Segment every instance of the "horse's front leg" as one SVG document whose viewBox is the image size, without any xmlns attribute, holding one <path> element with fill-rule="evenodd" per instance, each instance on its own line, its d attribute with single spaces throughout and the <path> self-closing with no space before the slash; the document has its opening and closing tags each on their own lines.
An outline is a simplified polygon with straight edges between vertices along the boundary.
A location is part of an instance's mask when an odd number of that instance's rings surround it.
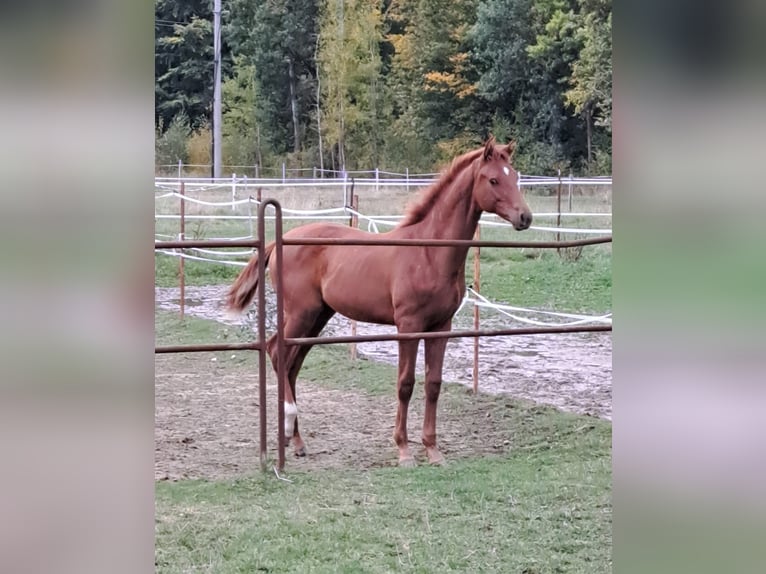
<svg viewBox="0 0 766 574">
<path fill-rule="evenodd" d="M 419 341 L 399 341 L 399 361 L 397 385 L 398 405 L 393 439 L 399 448 L 399 465 L 407 467 L 415 466 L 415 460 L 409 449 L 407 427 L 407 417 L 409 402 L 413 392 L 415 381 L 415 368 Z"/>
<path fill-rule="evenodd" d="M 422 441 L 431 464 L 441 464 L 445 461 L 437 446 L 436 431 L 436 415 L 442 380 L 443 363 L 446 347 L 449 340 L 445 339 L 426 339 L 425 344 L 425 411 L 422 434 Z M 451 320 L 443 327 L 438 331 L 449 331 L 451 327 Z"/>
</svg>

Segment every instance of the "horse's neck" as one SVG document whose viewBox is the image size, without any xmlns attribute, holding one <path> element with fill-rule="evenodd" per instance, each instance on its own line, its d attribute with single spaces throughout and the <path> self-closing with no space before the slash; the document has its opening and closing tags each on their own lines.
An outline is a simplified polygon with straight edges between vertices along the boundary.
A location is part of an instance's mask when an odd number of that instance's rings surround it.
<svg viewBox="0 0 766 574">
<path fill-rule="evenodd" d="M 481 212 L 472 199 L 473 178 L 472 167 L 470 165 L 458 175 L 453 183 L 448 188 L 443 190 L 431 209 L 421 221 L 416 224 L 415 236 L 420 238 L 439 239 L 472 239 L 476 230 Z"/>
<path fill-rule="evenodd" d="M 402 229 L 398 228 L 393 233 L 399 231 L 401 235 L 408 238 L 429 239 L 472 239 L 476 230 L 481 213 L 480 208 L 472 200 L 473 177 L 471 167 L 464 170 L 448 188 L 443 190 L 429 212 L 417 223 Z M 425 250 L 430 253 L 430 258 L 446 275 L 463 276 L 468 247 L 432 247 Z"/>
</svg>

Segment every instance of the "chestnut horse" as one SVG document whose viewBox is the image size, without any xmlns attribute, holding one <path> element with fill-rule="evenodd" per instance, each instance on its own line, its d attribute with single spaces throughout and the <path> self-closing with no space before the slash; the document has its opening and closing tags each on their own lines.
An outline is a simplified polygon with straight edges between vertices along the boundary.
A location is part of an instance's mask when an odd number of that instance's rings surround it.
<svg viewBox="0 0 766 574">
<path fill-rule="evenodd" d="M 357 321 L 395 325 L 399 333 L 450 331 L 452 318 L 461 303 L 465 289 L 465 263 L 469 247 L 356 246 L 302 245 L 283 247 L 284 334 L 286 338 L 316 337 L 336 312 Z M 315 223 L 289 230 L 284 237 L 306 238 L 472 239 L 483 211 L 494 213 L 511 223 L 516 230 L 528 229 L 533 217 L 518 187 L 516 172 L 510 163 L 516 144 L 497 145 L 491 136 L 484 146 L 454 159 L 448 170 L 409 207 L 403 220 L 391 232 L 375 235 L 339 224 Z M 443 360 L 448 339 L 426 339 L 425 344 L 425 413 L 421 438 L 429 461 L 434 464 L 444 462 L 436 441 L 436 409 L 441 387 Z M 397 391 L 399 400 L 393 437 L 399 451 L 399 465 L 413 466 L 415 461 L 408 445 L 407 422 L 408 407 L 415 383 L 415 367 L 419 340 L 400 341 Z M 296 455 L 305 456 L 305 446 L 298 430 L 295 384 L 298 374 L 311 345 L 287 347 L 285 351 L 285 435 L 288 442 L 292 438 Z M 238 276 L 227 295 L 227 308 L 241 313 L 254 297 L 258 286 L 257 254 Z M 269 259 L 274 247 L 273 241 L 262 252 L 269 266 L 271 281 L 275 280 L 274 261 Z M 275 370 L 276 346 L 274 335 L 267 343 Z"/>
</svg>

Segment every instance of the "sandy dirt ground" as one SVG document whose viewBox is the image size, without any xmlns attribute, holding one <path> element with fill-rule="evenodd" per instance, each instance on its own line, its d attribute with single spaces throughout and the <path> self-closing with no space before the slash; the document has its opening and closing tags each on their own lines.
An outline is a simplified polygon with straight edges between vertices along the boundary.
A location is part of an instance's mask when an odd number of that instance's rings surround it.
<svg viewBox="0 0 766 574">
<path fill-rule="evenodd" d="M 232 352 L 213 362 L 210 354 L 157 355 L 155 379 L 155 476 L 160 479 L 235 477 L 259 468 L 258 435 L 257 374 Z M 483 339 L 480 345 L 480 393 L 521 399 L 599 418 L 611 419 L 611 333 L 499 337 Z M 289 468 L 346 468 L 396 465 L 396 450 L 391 440 L 396 404 L 393 380 L 391 397 L 374 397 L 361 393 L 343 392 L 301 382 L 299 396 L 300 422 L 308 447 L 308 456 L 300 459 L 288 454 Z M 461 401 L 459 409 L 448 395 L 461 387 L 449 387 L 440 403 L 438 427 L 441 447 L 447 458 L 503 452 L 513 443 L 514 425 L 495 409 L 488 411 L 486 401 Z M 464 385 L 466 394 L 472 386 L 473 340 L 453 338 L 448 346 L 443 380 Z M 224 318 L 219 305 L 228 286 L 186 287 L 186 309 L 190 315 L 232 324 Z M 359 344 L 359 354 L 373 360 L 396 364 L 396 343 L 390 342 Z M 410 440 L 418 445 L 422 416 L 422 385 L 418 385 L 410 407 Z M 155 289 L 158 309 L 178 310 L 178 289 Z M 324 331 L 325 335 L 350 334 L 349 321 L 336 315 Z M 456 317 L 455 328 L 472 328 L 472 311 L 466 307 Z M 498 328 L 509 323 L 482 312 L 482 328 Z M 358 334 L 393 332 L 391 327 L 359 324 Z M 271 378 L 268 407 L 275 403 L 276 389 Z M 253 313 L 240 321 L 245 325 L 253 324 Z M 422 375 L 423 362 L 421 345 L 418 369 Z M 505 405 L 510 415 L 514 404 L 509 400 Z M 275 444 L 269 444 L 270 457 L 275 453 Z M 269 420 L 276 421 L 276 412 L 270 412 Z M 448 416 L 459 410 L 460 416 Z"/>
</svg>

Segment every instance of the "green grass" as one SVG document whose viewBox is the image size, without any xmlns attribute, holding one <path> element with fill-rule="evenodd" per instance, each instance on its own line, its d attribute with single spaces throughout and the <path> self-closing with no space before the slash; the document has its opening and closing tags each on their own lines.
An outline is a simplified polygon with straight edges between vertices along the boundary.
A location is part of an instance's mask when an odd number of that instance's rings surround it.
<svg viewBox="0 0 766 574">
<path fill-rule="evenodd" d="M 369 472 L 319 472 L 289 475 L 293 483 L 280 482 L 269 474 L 222 482 L 157 483 L 156 491 L 156 572 L 436 572 L 595 573 L 611 571 L 611 514 L 608 433 L 601 428 L 598 432 L 582 433 L 564 443 L 546 444 L 544 448 L 519 452 L 507 458 L 461 461 L 444 468 L 382 469 Z"/>
<path fill-rule="evenodd" d="M 238 267 L 191 260 L 184 261 L 184 272 L 185 284 L 195 286 L 218 284 L 232 284 L 242 268 Z M 159 253 L 155 257 L 155 285 L 159 287 L 179 287 L 179 263 L 178 258 Z"/>
<path fill-rule="evenodd" d="M 536 253 L 505 249 L 483 249 L 481 259 L 481 293 L 491 300 L 521 306 L 579 312 L 603 312 L 611 309 L 612 274 L 611 269 L 611 249 L 592 245 L 577 261 L 569 261 L 552 250 Z M 187 260 L 184 264 L 186 285 L 231 284 L 242 268 Z M 155 284 L 161 287 L 177 287 L 179 280 L 177 259 L 157 253 L 155 260 Z M 473 285 L 473 256 L 469 255 L 466 265 L 466 284 Z"/>
<path fill-rule="evenodd" d="M 481 250 L 481 265 L 480 276 L 481 294 L 491 300 L 519 306 L 564 311 L 599 313 L 611 310 L 612 264 L 611 245 L 583 246 L 581 257 L 572 259 L 551 249 L 543 250 L 486 248 Z M 473 255 L 470 255 L 466 267 L 466 281 L 469 286 L 473 281 Z"/>
<path fill-rule="evenodd" d="M 246 342 L 254 339 L 257 335 L 239 327 L 231 327 L 215 321 L 202 319 L 187 315 L 182 320 L 178 313 L 156 310 L 155 315 L 155 345 L 162 345 L 225 342 Z"/>
<path fill-rule="evenodd" d="M 590 246 L 584 248 L 582 256 L 573 262 L 551 250 L 535 252 L 504 249 L 483 249 L 481 257 L 481 293 L 493 301 L 528 307 L 576 312 L 601 313 L 610 310 L 612 293 L 611 248 L 602 246 Z M 242 268 L 187 260 L 185 264 L 185 280 L 187 285 L 231 284 Z M 177 258 L 156 254 L 155 283 L 161 287 L 177 287 L 179 279 Z M 473 285 L 473 255 L 466 262 L 466 285 Z"/>
<path fill-rule="evenodd" d="M 423 572 L 596 573 L 611 572 L 611 423 L 495 396 L 468 396 L 463 387 L 446 385 L 438 408 L 445 416 L 466 421 L 466 428 L 482 428 L 483 417 L 496 422 L 490 441 L 509 436 L 513 448 L 507 453 L 452 460 L 447 467 L 385 468 L 367 470 L 287 472 L 292 483 L 278 481 L 272 474 L 244 476 L 237 480 L 162 482 L 156 483 L 156 571 L 163 573 L 200 572 Z M 517 305 L 597 313 L 611 309 L 611 249 L 610 245 L 585 247 L 580 258 L 562 256 L 553 251 L 482 249 L 481 292 L 491 299 Z M 346 346 L 316 346 L 306 360 L 300 379 L 316 384 L 360 394 L 392 395 L 395 368 L 364 360 L 350 362 Z M 253 332 L 187 316 L 182 322 L 175 313 L 157 312 L 156 344 L 253 340 Z M 186 261 L 186 280 L 189 286 L 231 282 L 241 269 Z M 178 285 L 176 259 L 157 254 L 156 285 Z M 248 234 L 246 221 L 235 225 L 198 225 L 193 234 L 202 237 Z M 233 368 L 253 369 L 257 363 L 257 353 L 213 353 Z M 542 233 L 515 234 L 488 228 L 482 239 L 534 240 L 551 239 Z M 535 209 L 551 211 L 552 198 L 538 198 Z M 158 222 L 158 232 L 173 234 L 173 223 Z M 472 283 L 473 263 L 469 255 L 466 277 Z"/>
<path fill-rule="evenodd" d="M 390 366 L 363 359 L 351 362 L 347 345 L 322 345 L 314 347 L 306 359 L 301 371 L 301 379 L 316 381 L 323 385 L 342 390 L 362 390 L 373 395 L 390 395 L 396 380 L 395 370 Z M 155 314 L 155 345 L 196 344 L 229 342 L 236 343 L 256 340 L 257 334 L 244 327 L 231 327 L 215 321 L 197 318 L 188 315 L 182 320 L 177 313 L 157 310 Z M 249 367 L 255 372 L 258 356 L 255 352 L 238 353 L 234 364 Z M 222 362 L 231 363 L 231 352 L 208 353 Z"/>
<path fill-rule="evenodd" d="M 575 312 L 602 313 L 611 309 L 611 244 L 583 247 L 578 258 L 572 251 L 560 254 L 551 249 L 514 249 L 484 248 L 481 254 L 481 291 L 483 295 L 495 301 L 522 306 Z M 187 285 L 203 285 L 233 282 L 241 268 L 187 260 L 185 264 L 185 277 Z M 201 238 L 212 237 L 242 236 L 250 233 L 249 223 L 245 221 L 217 221 L 191 222 L 187 227 L 187 237 Z M 551 233 L 535 231 L 519 233 L 503 228 L 488 227 L 482 230 L 482 240 L 535 241 L 552 240 Z M 157 286 L 170 287 L 178 285 L 178 259 L 157 253 L 155 282 Z M 400 212 L 410 195 L 398 193 L 393 205 L 378 198 L 362 196 L 362 211 L 370 213 Z M 612 205 L 601 196 L 575 198 L 573 210 L 593 212 L 608 211 Z M 556 209 L 556 198 L 530 195 L 528 200 L 534 212 L 549 212 Z M 611 218 L 563 220 L 563 225 L 599 227 L 611 227 Z M 171 235 L 177 232 L 178 221 L 156 220 L 156 232 Z M 473 282 L 473 255 L 471 251 L 466 264 L 466 281 L 470 286 Z M 172 212 L 177 206 L 177 199 L 170 203 L 157 205 L 160 212 Z M 285 230 L 305 222 L 285 221 Z M 268 238 L 273 237 L 273 225 L 269 222 L 266 232 Z M 213 212 L 220 214 L 230 213 L 229 209 L 217 208 Z M 540 225 L 555 225 L 553 220 L 540 220 Z M 212 199 L 225 200 L 225 192 L 215 192 L 222 196 Z M 564 235 L 561 239 L 573 239 L 571 235 Z M 245 262 L 248 257 L 234 257 Z M 364 210 L 365 200 L 370 210 Z"/>
<path fill-rule="evenodd" d="M 156 572 L 431 572 L 598 573 L 611 571 L 611 427 L 610 423 L 490 395 L 471 396 L 449 384 L 440 402 L 440 411 L 450 418 L 464 417 L 467 427 L 481 425 L 483 419 L 496 421 L 496 432 L 512 438 L 511 453 L 453 460 L 447 467 L 389 468 L 339 471 L 287 472 L 291 483 L 276 480 L 273 474 L 256 474 L 235 480 L 163 482 L 156 483 Z M 366 361 L 350 362 L 345 346 L 315 347 L 301 374 L 301 380 L 363 394 L 392 394 L 395 368 Z M 157 344 L 247 340 L 253 336 L 243 329 L 189 317 L 182 321 L 174 313 L 158 312 L 156 326 Z M 237 365 L 250 370 L 256 364 L 256 353 L 238 353 Z"/>
</svg>

